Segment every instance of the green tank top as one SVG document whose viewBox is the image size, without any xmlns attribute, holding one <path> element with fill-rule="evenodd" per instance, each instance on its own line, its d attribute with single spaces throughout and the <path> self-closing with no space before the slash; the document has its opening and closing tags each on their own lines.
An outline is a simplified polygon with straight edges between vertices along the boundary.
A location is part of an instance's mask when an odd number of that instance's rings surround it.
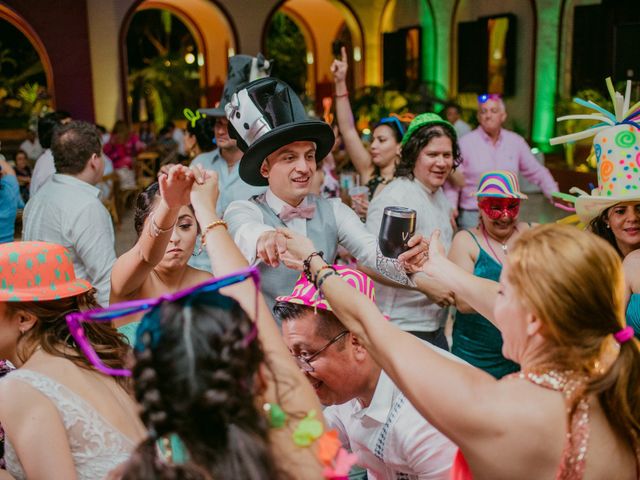
<svg viewBox="0 0 640 480">
<path fill-rule="evenodd" d="M 502 354 L 503 341 L 500 331 L 488 320 L 483 316 L 477 313 L 466 313 L 456 312 L 455 321 L 453 326 L 452 345 L 451 353 L 473 365 L 489 373 L 498 379 L 508 374 L 519 371 L 519 365 L 505 358 Z M 501 273 L 502 267 L 493 257 L 484 250 L 472 232 L 465 230 L 469 233 L 480 249 L 474 266 L 473 275 L 498 282 Z"/>
</svg>

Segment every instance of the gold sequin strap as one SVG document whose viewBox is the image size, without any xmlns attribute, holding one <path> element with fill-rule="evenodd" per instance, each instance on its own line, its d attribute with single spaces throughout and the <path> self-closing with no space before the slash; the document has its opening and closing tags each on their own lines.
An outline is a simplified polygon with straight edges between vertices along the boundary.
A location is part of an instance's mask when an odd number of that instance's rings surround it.
<svg viewBox="0 0 640 480">
<path fill-rule="evenodd" d="M 560 465 L 556 475 L 556 480 L 583 480 L 586 463 L 586 457 L 589 435 L 589 404 L 587 398 L 584 394 L 587 378 L 572 371 L 561 371 L 550 370 L 543 372 L 520 372 L 517 376 L 542 387 L 563 393 L 567 410 L 569 426 Z"/>
</svg>

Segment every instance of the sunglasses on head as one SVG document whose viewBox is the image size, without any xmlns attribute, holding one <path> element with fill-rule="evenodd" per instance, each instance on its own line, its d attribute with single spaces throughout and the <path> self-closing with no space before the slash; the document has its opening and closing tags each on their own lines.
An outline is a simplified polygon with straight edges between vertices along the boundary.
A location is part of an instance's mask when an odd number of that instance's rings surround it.
<svg viewBox="0 0 640 480">
<path fill-rule="evenodd" d="M 478 96 L 478 103 L 483 104 L 490 100 L 500 101 L 502 98 L 500 94 L 482 94 Z"/>
<path fill-rule="evenodd" d="M 118 318 L 152 310 L 165 302 L 172 302 L 183 301 L 185 307 L 195 304 L 206 299 L 207 304 L 224 308 L 228 308 L 229 298 L 219 293 L 215 295 L 222 288 L 251 279 L 255 287 L 255 300 L 253 328 L 244 340 L 246 346 L 257 337 L 256 321 L 258 305 L 259 282 L 260 276 L 256 267 L 251 267 L 223 277 L 211 279 L 198 285 L 175 293 L 163 295 L 159 297 L 122 302 L 103 309 L 98 309 L 82 312 L 75 312 L 67 314 L 65 318 L 71 334 L 81 351 L 95 368 L 102 373 L 113 376 L 131 376 L 131 369 L 114 369 L 104 364 L 86 336 L 83 326 L 83 322 L 108 322 Z M 160 316 L 147 316 L 141 323 L 137 331 L 135 350 L 143 350 L 142 339 L 147 332 L 152 336 L 152 342 L 156 341 L 160 333 Z"/>
</svg>

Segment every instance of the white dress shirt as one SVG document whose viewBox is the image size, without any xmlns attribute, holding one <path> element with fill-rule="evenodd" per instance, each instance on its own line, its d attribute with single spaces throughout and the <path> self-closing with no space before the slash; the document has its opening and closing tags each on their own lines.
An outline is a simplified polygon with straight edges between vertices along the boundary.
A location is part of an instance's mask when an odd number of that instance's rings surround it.
<svg viewBox="0 0 640 480">
<path fill-rule="evenodd" d="M 444 435 L 419 414 L 383 371 L 380 375 L 373 397 L 368 407 L 363 408 L 359 401 L 354 399 L 344 404 L 328 406 L 324 409 L 323 414 L 329 428 L 337 430 L 343 446 L 358 456 L 357 465 L 367 469 L 368 480 L 395 480 L 399 479 L 446 480 L 450 479 L 450 471 L 457 447 Z"/>
<path fill-rule="evenodd" d="M 61 245 L 68 249 L 72 256 L 76 277 L 89 281 L 97 289 L 97 299 L 102 306 L 107 306 L 109 302 L 111 269 L 115 261 L 114 234 L 112 222 L 108 212 L 99 199 L 100 190 L 93 186 L 70 175 L 54 174 L 51 181 L 46 183 L 35 196 L 31 197 L 24 210 L 24 224 L 23 239 L 29 241 L 43 241 Z"/>
<path fill-rule="evenodd" d="M 35 164 L 32 175 L 29 190 L 30 197 L 33 197 L 38 190 L 49 180 L 56 171 L 54 160 L 51 149 L 47 148 L 44 152 L 38 159 Z"/>
<path fill-rule="evenodd" d="M 417 213 L 415 234 L 422 234 L 427 240 L 437 228 L 442 232 L 440 238 L 447 251 L 452 241 L 453 231 L 450 221 L 451 206 L 441 187 L 433 193 L 419 181 L 406 178 L 397 178 L 384 188 L 371 202 L 368 210 L 366 226 L 372 234 L 378 235 L 385 206 L 399 206 L 413 209 Z M 447 311 L 430 301 L 426 295 L 417 291 L 390 287 L 376 282 L 376 299 L 380 310 L 387 314 L 394 323 L 404 330 L 413 331 L 433 332 L 444 325 Z"/>
<path fill-rule="evenodd" d="M 334 213 L 338 234 L 336 242 L 344 247 L 360 262 L 371 268 L 376 268 L 376 252 L 377 240 L 376 236 L 369 233 L 353 210 L 343 204 L 339 198 L 321 200 L 330 202 Z M 274 228 L 264 223 L 262 212 L 255 203 L 248 201 L 233 201 L 225 211 L 224 217 L 234 240 L 249 263 L 253 264 L 256 260 L 256 251 L 257 241 L 261 234 L 267 231 L 273 231 Z M 302 235 L 307 236 L 306 218 L 294 218 L 284 224 L 290 229 Z M 271 190 L 267 188 L 265 201 L 276 212 L 280 212 L 286 203 L 275 195 Z M 301 205 L 307 204 L 305 198 Z"/>
</svg>

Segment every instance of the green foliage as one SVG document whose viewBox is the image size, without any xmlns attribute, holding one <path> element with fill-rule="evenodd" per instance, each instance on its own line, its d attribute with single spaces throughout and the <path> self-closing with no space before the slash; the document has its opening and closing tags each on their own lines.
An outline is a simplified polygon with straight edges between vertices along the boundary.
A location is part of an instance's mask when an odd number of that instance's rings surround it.
<svg viewBox="0 0 640 480">
<path fill-rule="evenodd" d="M 446 96 L 435 84 L 423 83 L 416 91 L 408 92 L 403 92 L 378 86 L 365 86 L 357 91 L 352 101 L 352 109 L 357 120 L 357 124 L 360 129 L 365 128 L 369 122 L 376 122 L 381 118 L 388 116 L 392 113 L 400 114 L 405 113 L 421 114 L 419 113 L 438 111 L 446 101 Z"/>
<path fill-rule="evenodd" d="M 198 105 L 201 93 L 199 86 L 199 74 L 197 64 L 188 65 L 184 59 L 185 54 L 193 48 L 193 37 L 177 39 L 171 35 L 177 35 L 176 30 L 171 23 L 180 21 L 168 11 L 159 10 L 150 21 L 149 15 L 141 17 L 146 22 L 155 21 L 155 24 L 137 25 L 144 34 L 145 49 L 140 49 L 146 53 L 141 66 L 131 67 L 128 78 L 128 89 L 132 104 L 133 122 L 146 120 L 143 109 L 146 109 L 147 117 L 152 118 L 157 128 L 161 128 L 171 119 L 181 118 L 184 107 Z"/>
<path fill-rule="evenodd" d="M 26 59 L 29 63 L 21 64 L 14 58 L 11 48 L 4 48 L 0 43 L 0 116 L 3 120 L 2 127 L 11 128 L 26 128 L 30 121 L 34 122 L 37 117 L 50 106 L 49 97 L 44 86 L 40 85 L 37 81 L 29 81 L 41 75 L 44 71 L 43 66 L 36 53 Z"/>
<path fill-rule="evenodd" d="M 273 16 L 267 32 L 266 43 L 267 57 L 274 59 L 272 75 L 282 80 L 291 86 L 298 95 L 304 94 L 307 75 L 306 54 L 307 50 L 304 36 L 296 24 L 285 14 L 277 11 Z"/>
</svg>

